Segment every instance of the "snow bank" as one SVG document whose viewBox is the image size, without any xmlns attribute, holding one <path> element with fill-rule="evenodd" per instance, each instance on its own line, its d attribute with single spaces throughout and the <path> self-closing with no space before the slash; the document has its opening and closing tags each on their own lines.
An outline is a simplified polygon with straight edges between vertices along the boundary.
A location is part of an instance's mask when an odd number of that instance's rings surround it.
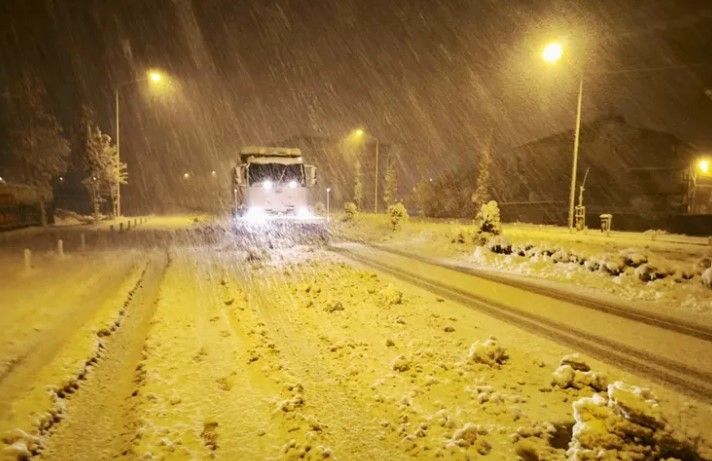
<svg viewBox="0 0 712 461">
<path fill-rule="evenodd" d="M 615 382 L 607 387 L 607 395 L 596 394 L 591 397 L 580 399 L 573 404 L 575 422 L 572 439 L 567 454 L 570 461 L 603 460 L 622 460 L 639 461 L 673 459 L 698 459 L 693 446 L 689 442 L 676 440 L 661 414 L 660 406 L 648 389 L 627 385 L 621 382 Z"/>
</svg>

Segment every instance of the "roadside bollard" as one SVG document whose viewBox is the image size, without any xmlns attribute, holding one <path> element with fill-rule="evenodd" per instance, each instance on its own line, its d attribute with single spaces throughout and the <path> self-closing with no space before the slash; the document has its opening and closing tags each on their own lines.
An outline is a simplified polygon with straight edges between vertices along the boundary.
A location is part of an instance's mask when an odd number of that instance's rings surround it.
<svg viewBox="0 0 712 461">
<path fill-rule="evenodd" d="M 64 255 L 63 245 L 63 241 L 62 239 L 58 239 L 57 242 L 57 252 L 59 257 L 63 257 Z"/>
<path fill-rule="evenodd" d="M 712 236 L 711 236 L 709 237 L 708 238 L 708 245 L 712 246 Z"/>
<path fill-rule="evenodd" d="M 134 229 L 137 225 L 137 220 L 138 219 L 134 218 Z"/>
<path fill-rule="evenodd" d="M 115 232 L 114 231 L 114 226 L 112 223 L 109 228 L 111 233 Z"/>
<path fill-rule="evenodd" d="M 29 271 L 31 268 L 31 251 L 29 248 L 25 248 L 23 253 L 24 255 L 24 266 L 26 271 Z"/>
<path fill-rule="evenodd" d="M 86 251 L 86 241 L 85 234 L 81 232 L 80 237 L 81 251 L 84 252 Z"/>
<path fill-rule="evenodd" d="M 123 223 L 119 223 L 119 233 L 123 232 Z"/>
<path fill-rule="evenodd" d="M 129 221 L 131 220 L 127 221 L 127 227 L 126 229 L 127 231 L 131 229 L 131 221 Z"/>
</svg>

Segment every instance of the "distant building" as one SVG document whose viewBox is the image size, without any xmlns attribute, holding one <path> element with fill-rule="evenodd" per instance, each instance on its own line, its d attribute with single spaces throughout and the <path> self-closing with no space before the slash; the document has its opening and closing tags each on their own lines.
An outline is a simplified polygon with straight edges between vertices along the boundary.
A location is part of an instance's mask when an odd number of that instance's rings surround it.
<svg viewBox="0 0 712 461">
<path fill-rule="evenodd" d="M 630 125 L 621 117 L 608 117 L 581 126 L 576 194 L 578 202 L 579 188 L 587 170 L 589 171 L 585 186 L 584 203 L 589 214 L 612 213 L 619 216 L 656 216 L 686 213 L 688 209 L 688 194 L 690 166 L 695 152 L 693 146 L 670 134 Z M 526 221 L 562 224 L 566 222 L 569 200 L 574 132 L 568 131 L 534 141 L 518 147 L 500 159 L 495 194 L 502 205 L 503 213 L 511 219 Z"/>
</svg>

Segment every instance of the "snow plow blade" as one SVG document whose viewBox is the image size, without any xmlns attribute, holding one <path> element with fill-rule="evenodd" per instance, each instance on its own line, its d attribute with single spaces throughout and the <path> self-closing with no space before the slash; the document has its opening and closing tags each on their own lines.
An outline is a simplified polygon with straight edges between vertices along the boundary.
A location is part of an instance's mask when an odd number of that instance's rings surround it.
<svg viewBox="0 0 712 461">
<path fill-rule="evenodd" d="M 327 244 L 330 240 L 330 234 L 326 219 L 322 218 L 311 218 L 307 219 L 301 218 L 280 217 L 261 220 L 251 220 L 237 217 L 233 225 L 233 230 L 236 236 L 248 246 L 266 246 L 273 247 L 311 244 L 316 245 Z"/>
</svg>

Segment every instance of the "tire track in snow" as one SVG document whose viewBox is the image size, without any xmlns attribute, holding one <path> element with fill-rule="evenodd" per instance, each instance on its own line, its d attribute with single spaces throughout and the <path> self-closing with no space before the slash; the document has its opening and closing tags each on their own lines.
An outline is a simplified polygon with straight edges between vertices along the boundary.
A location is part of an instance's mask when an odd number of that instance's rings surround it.
<svg viewBox="0 0 712 461">
<path fill-rule="evenodd" d="M 611 340 L 606 337 L 585 332 L 535 314 L 516 309 L 466 291 L 461 290 L 427 277 L 413 274 L 406 270 L 387 265 L 343 248 L 332 248 L 332 250 L 350 259 L 407 282 L 421 287 L 497 318 L 576 349 L 607 362 L 623 367 L 671 386 L 692 397 L 708 402 L 712 401 L 712 373 L 696 369 Z"/>
<path fill-rule="evenodd" d="M 249 270 L 244 275 L 249 289 L 251 302 L 271 333 L 272 338 L 285 355 L 281 364 L 304 387 L 305 411 L 312 412 L 324 429 L 324 436 L 337 457 L 353 457 L 357 459 L 406 459 L 410 457 L 392 440 L 382 441 L 384 430 L 381 424 L 380 411 L 373 411 L 367 403 L 373 400 L 363 400 L 360 390 L 351 386 L 348 380 L 334 379 L 345 371 L 343 359 L 334 360 L 318 348 L 320 328 L 325 324 L 295 322 L 285 302 L 296 302 L 278 296 L 281 290 L 286 290 L 288 277 L 281 274 L 275 274 L 267 279 Z"/>
<path fill-rule="evenodd" d="M 149 324 L 154 312 L 159 287 L 170 261 L 162 254 L 151 259 L 123 308 L 115 329 L 102 335 L 101 353 L 85 381 L 65 403 L 65 420 L 53 430 L 45 445 L 41 458 L 58 459 L 69 456 L 74 461 L 106 459 L 130 455 L 131 442 L 137 425 L 136 416 L 133 412 L 133 394 L 136 388 L 135 371 L 140 359 Z"/>
<path fill-rule="evenodd" d="M 382 245 L 360 242 L 359 244 L 384 252 L 477 277 L 525 290 L 556 299 L 575 303 L 581 306 L 623 318 L 654 326 L 712 342 L 712 329 L 703 326 L 662 315 L 657 315 L 595 299 L 589 296 L 580 295 L 569 291 L 560 290 L 549 286 L 545 287 L 533 282 L 529 282 L 511 277 L 452 263 L 448 263 L 432 258 L 416 255 Z"/>
</svg>

